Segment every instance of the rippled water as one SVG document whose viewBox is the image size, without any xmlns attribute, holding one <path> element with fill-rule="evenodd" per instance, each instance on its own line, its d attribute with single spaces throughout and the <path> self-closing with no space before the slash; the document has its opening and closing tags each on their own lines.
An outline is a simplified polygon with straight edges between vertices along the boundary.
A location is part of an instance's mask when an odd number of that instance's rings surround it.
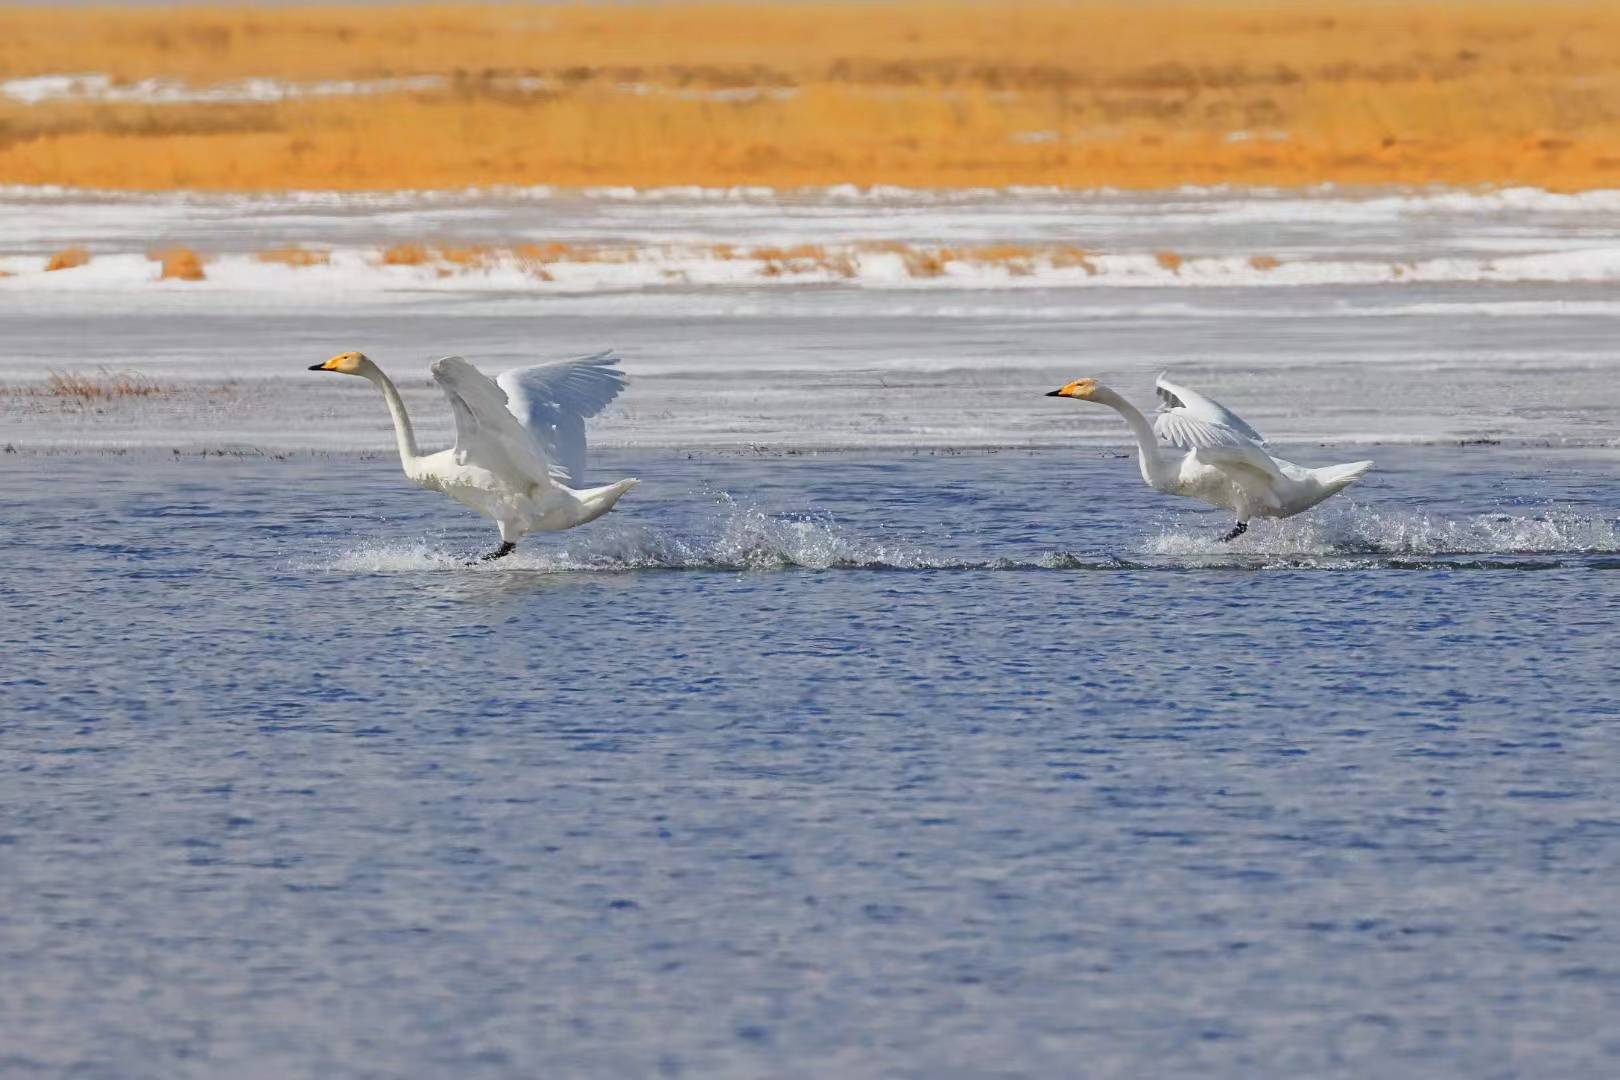
<svg viewBox="0 0 1620 1080">
<path fill-rule="evenodd" d="M 611 516 L 566 536 L 529 538 L 510 561 L 469 568 L 458 560 L 495 539 L 476 517 L 405 485 L 391 462 L 350 458 L 0 457 L 4 624 L 0 626 L 0 1075 L 85 1077 L 296 1076 L 1611 1075 L 1620 1049 L 1607 1024 L 1620 1002 L 1620 715 L 1613 672 L 1620 585 L 1620 507 L 1613 456 L 1476 449 L 1375 450 L 1378 468 L 1348 496 L 1223 547 L 1224 517 L 1158 498 L 1111 452 L 740 456 L 607 454 L 595 474 L 644 479 Z M 1363 455 L 1308 446 L 1288 454 L 1310 464 Z"/>
</svg>

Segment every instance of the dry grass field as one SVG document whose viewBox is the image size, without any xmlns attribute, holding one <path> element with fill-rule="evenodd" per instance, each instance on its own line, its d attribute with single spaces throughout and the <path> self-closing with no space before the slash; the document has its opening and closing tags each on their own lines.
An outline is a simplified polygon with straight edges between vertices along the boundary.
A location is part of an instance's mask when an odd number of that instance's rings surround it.
<svg viewBox="0 0 1620 1080">
<path fill-rule="evenodd" d="M 151 78 L 203 89 L 260 77 L 298 85 L 430 77 L 409 89 L 210 103 L 0 98 L 0 183 L 53 183 L 127 189 L 400 189 L 523 184 L 598 185 L 887 183 L 928 187 L 1025 184 L 1153 188 L 1180 184 L 1529 183 L 1562 190 L 1620 185 L 1620 4 L 1596 2 L 1307 0 L 1265 4 L 1208 0 L 1009 0 L 999 3 L 654 4 L 124 9 L 0 8 L 0 81 L 55 74 L 101 73 L 125 88 Z"/>
</svg>

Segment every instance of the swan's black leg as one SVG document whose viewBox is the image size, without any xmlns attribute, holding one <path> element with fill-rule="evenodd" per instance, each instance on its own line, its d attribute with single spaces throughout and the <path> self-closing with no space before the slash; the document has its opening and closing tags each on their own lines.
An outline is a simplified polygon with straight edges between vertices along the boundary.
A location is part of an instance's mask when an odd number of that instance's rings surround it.
<svg viewBox="0 0 1620 1080">
<path fill-rule="evenodd" d="M 478 557 L 478 561 L 493 561 L 504 557 L 508 555 L 514 550 L 516 546 L 515 542 L 503 541 L 499 548 L 494 551 L 486 553 Z"/>
<path fill-rule="evenodd" d="M 1247 531 L 1248 525 L 1247 521 L 1238 521 L 1234 527 L 1221 538 L 1221 542 L 1230 542 Z"/>
</svg>

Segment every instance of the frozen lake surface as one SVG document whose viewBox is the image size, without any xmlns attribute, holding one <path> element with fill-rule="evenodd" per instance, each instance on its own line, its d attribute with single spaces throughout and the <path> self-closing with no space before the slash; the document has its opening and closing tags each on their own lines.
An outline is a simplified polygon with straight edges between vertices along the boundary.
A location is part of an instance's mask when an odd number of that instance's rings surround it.
<svg viewBox="0 0 1620 1080">
<path fill-rule="evenodd" d="M 836 191 L 776 197 L 757 192 L 511 192 L 495 195 L 94 196 L 16 188 L 0 192 L 0 272 L 0 439 L 31 448 L 123 447 L 384 450 L 391 446 L 386 417 L 370 388 L 306 372 L 309 363 L 361 348 L 407 385 L 407 396 L 442 436 L 449 416 L 426 377 L 432 358 L 460 353 L 489 370 L 616 347 L 624 354 L 632 389 L 593 429 L 600 446 L 941 447 L 1118 443 L 1122 428 L 1107 412 L 1040 400 L 1038 394 L 1079 375 L 1099 376 L 1146 405 L 1160 369 L 1228 403 L 1275 438 L 1343 443 L 1496 441 L 1537 445 L 1619 446 L 1620 388 L 1613 345 L 1620 327 L 1620 193 L 1247 194 L 1099 195 L 1037 191 L 1012 194 Z M 167 394 L 83 410 L 21 394 L 52 371 L 90 372 L 134 370 L 166 385 Z M 188 245 L 207 257 L 205 281 L 164 281 L 149 254 Z M 47 256 L 78 244 L 92 256 L 86 265 L 46 272 Z M 329 261 L 296 268 L 259 258 L 292 246 Z M 398 245 L 420 248 L 420 264 L 388 264 L 384 253 Z"/>
<path fill-rule="evenodd" d="M 1613 648 L 1620 601 L 1620 195 L 1268 193 L 599 192 L 243 198 L 0 191 L 0 972 L 0 1075 L 25 1077 L 1032 1076 L 1609 1076 L 1620 1054 L 1620 720 Z M 371 386 L 304 369 L 340 350 L 363 348 L 401 381 L 425 444 L 450 438 L 449 408 L 426 377 L 432 358 L 459 352 L 489 370 L 611 347 L 623 353 L 631 387 L 593 427 L 593 478 L 642 478 L 610 517 L 480 567 L 460 561 L 495 541 L 488 524 L 399 476 L 384 408 Z M 1164 368 L 1243 413 L 1302 465 L 1375 458 L 1367 478 L 1314 512 L 1219 545 L 1228 518 L 1145 489 L 1112 413 L 1040 395 L 1083 374 L 1103 378 L 1145 407 Z M 49 392 L 48 375 L 132 372 L 147 396 L 77 399 Z M 207 256 L 203 282 L 160 281 L 148 253 L 183 244 Z M 382 252 L 400 243 L 495 254 L 388 265 Z M 298 268 L 258 258 L 291 244 L 326 256 Z M 85 265 L 46 272 L 48 255 L 79 244 Z M 512 252 L 554 244 L 542 275 Z"/>
</svg>

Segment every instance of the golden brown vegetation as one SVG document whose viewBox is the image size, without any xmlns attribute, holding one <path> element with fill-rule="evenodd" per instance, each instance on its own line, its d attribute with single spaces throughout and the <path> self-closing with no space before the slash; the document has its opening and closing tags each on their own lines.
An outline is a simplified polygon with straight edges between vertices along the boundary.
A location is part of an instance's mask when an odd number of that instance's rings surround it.
<svg viewBox="0 0 1620 1080">
<path fill-rule="evenodd" d="M 381 257 L 382 265 L 396 265 L 409 266 L 420 265 L 428 261 L 430 256 L 426 248 L 416 244 L 398 244 L 384 250 Z"/>
<path fill-rule="evenodd" d="M 45 267 L 46 272 L 52 272 L 80 267 L 87 264 L 90 260 L 90 253 L 82 247 L 69 247 L 53 254 L 49 259 Z"/>
<path fill-rule="evenodd" d="M 53 370 L 48 374 L 43 393 L 49 396 L 86 402 L 102 401 L 115 398 L 156 396 L 165 392 L 165 388 L 151 379 L 136 372 L 102 369 L 95 374 L 71 373 Z"/>
<path fill-rule="evenodd" d="M 257 257 L 260 262 L 278 264 L 297 268 L 329 264 L 330 257 L 327 252 L 307 249 L 296 246 L 289 246 L 258 252 Z"/>
<path fill-rule="evenodd" d="M 161 264 L 159 279 L 170 279 L 186 281 L 196 281 L 203 280 L 205 275 L 201 258 L 194 252 L 184 247 L 148 252 L 148 258 Z"/>
<path fill-rule="evenodd" d="M 201 87 L 257 75 L 296 81 L 442 76 L 437 89 L 363 97 L 310 98 L 265 104 L 0 103 L 0 181 L 138 188 L 381 188 L 543 183 L 578 185 L 895 183 L 925 186 L 1027 184 L 1162 186 L 1182 183 L 1527 182 L 1568 189 L 1620 181 L 1620 6 L 1594 0 L 1412 0 L 1307 0 L 1287 5 L 1231 0 L 1013 0 L 975 3 L 671 4 L 127 9 L 8 8 L 0 19 L 0 71 L 9 77 L 95 70 L 123 80 L 171 76 Z"/>
<path fill-rule="evenodd" d="M 649 257 L 656 260 L 674 256 L 721 261 L 749 261 L 759 264 L 758 273 L 766 278 L 827 272 L 846 279 L 856 277 L 862 258 L 888 255 L 897 258 L 908 277 L 927 278 L 943 276 L 952 264 L 1001 269 L 1017 277 L 1031 274 L 1039 268 L 1078 268 L 1093 276 L 1102 271 L 1092 260 L 1101 253 L 1062 243 L 1004 243 L 973 245 L 934 245 L 889 241 L 867 241 L 829 247 L 817 244 L 745 247 L 725 243 L 646 248 L 631 245 L 530 242 L 515 244 L 442 245 L 402 242 L 377 251 L 374 261 L 383 266 L 425 267 L 444 277 L 458 270 L 486 270 L 513 265 L 542 280 L 553 280 L 549 268 L 561 264 L 635 263 Z M 148 258 L 162 263 L 161 277 L 194 280 L 203 279 L 203 259 L 186 248 L 148 251 Z M 257 260 L 298 268 L 329 265 L 330 253 L 295 246 L 257 252 Z M 1154 253 L 1158 265 L 1174 273 L 1183 265 L 1183 257 L 1169 250 Z M 1274 257 L 1260 255 L 1249 258 L 1249 266 L 1264 270 L 1281 265 Z"/>
</svg>

